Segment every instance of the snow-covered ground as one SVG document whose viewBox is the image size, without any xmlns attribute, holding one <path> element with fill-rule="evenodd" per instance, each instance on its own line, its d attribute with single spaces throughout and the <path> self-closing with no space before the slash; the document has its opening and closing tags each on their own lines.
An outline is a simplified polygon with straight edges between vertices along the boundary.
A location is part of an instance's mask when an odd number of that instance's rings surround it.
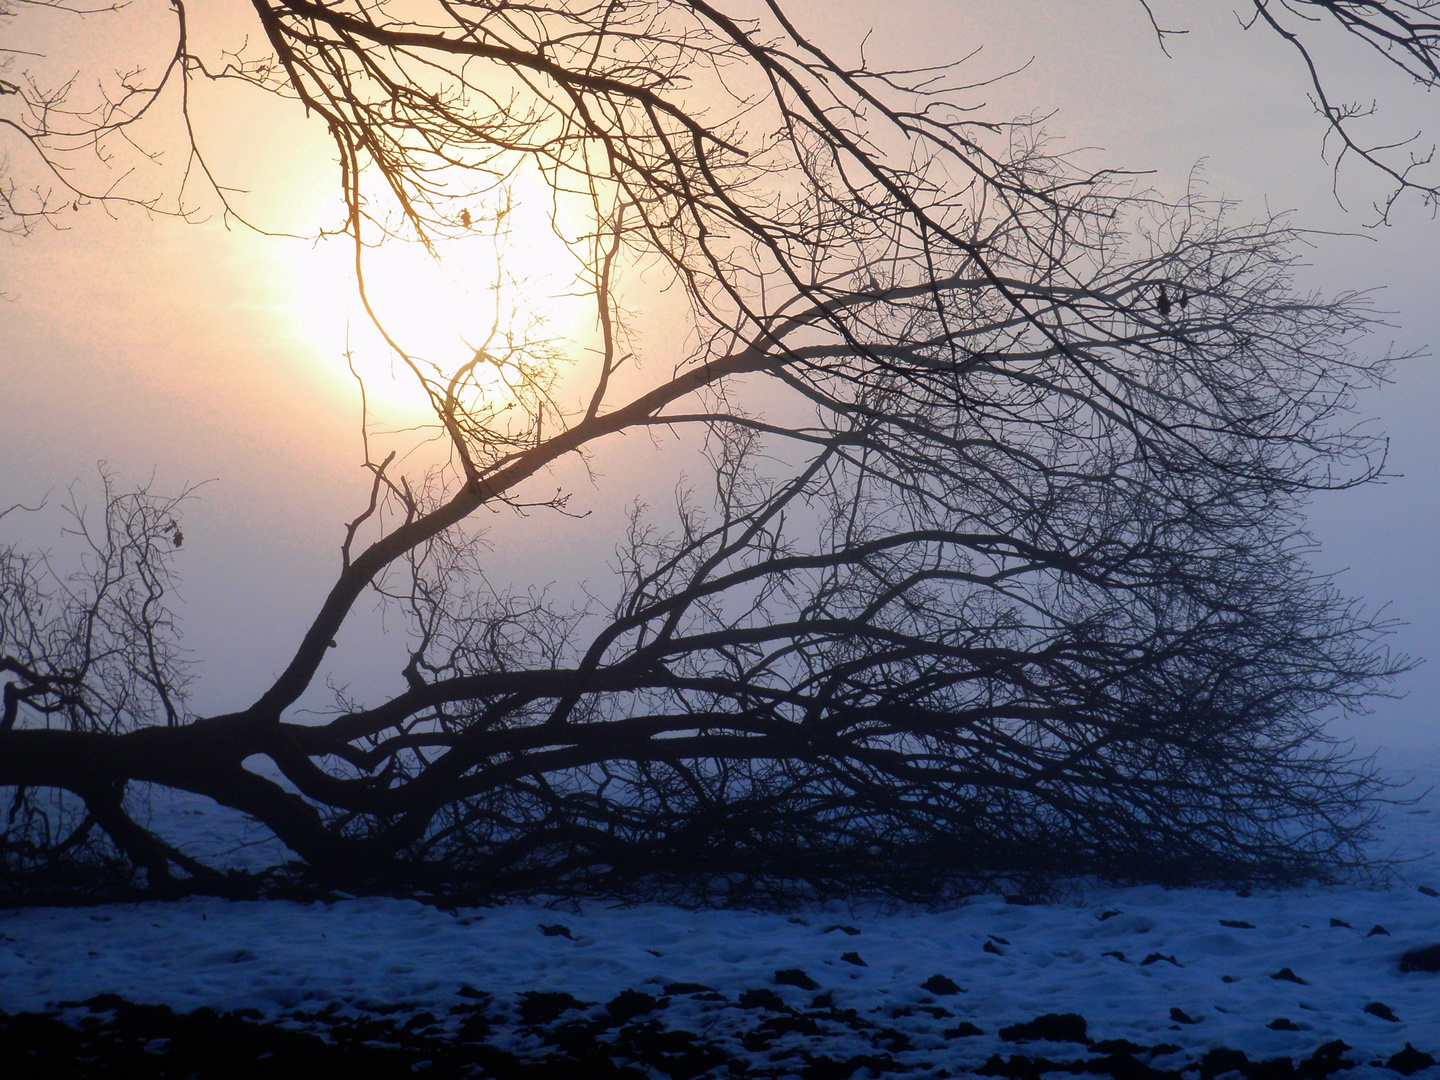
<svg viewBox="0 0 1440 1080">
<path fill-rule="evenodd" d="M 1179 1070 L 1218 1046 L 1246 1052 L 1252 1059 L 1305 1058 L 1329 1040 L 1343 1039 L 1358 1067 L 1348 1076 L 1387 1072 L 1380 1064 L 1409 1043 L 1440 1058 L 1440 973 L 1401 970 L 1401 955 L 1440 941 L 1440 829 L 1440 796 L 1432 791 L 1415 805 L 1388 809 L 1381 848 L 1406 860 L 1390 888 L 1319 887 L 1241 895 L 1218 890 L 1078 887 L 1057 903 L 1024 907 L 987 895 L 945 912 L 828 907 L 787 915 L 585 903 L 559 908 L 516 904 L 450 913 L 410 901 L 369 898 L 310 904 L 190 899 L 178 902 L 0 911 L 0 1012 L 37 1011 L 107 993 L 182 1010 L 251 1008 L 277 1020 L 338 1004 L 340 1014 L 402 1004 L 400 1014 L 429 1012 L 453 1028 L 468 1014 L 453 1007 L 485 1001 L 493 1045 L 522 1054 L 540 1053 L 548 1024 L 636 1014 L 667 1029 L 689 1031 L 782 1075 L 821 1054 L 839 1060 L 877 1052 L 926 1076 L 979 1068 L 996 1053 L 1073 1060 L 1085 1049 L 1075 1043 L 1017 1042 L 1000 1031 L 1047 1013 L 1080 1013 L 1092 1040 L 1125 1040 L 1162 1051 L 1146 1058 L 1155 1067 Z M 264 845 L 235 848 L 244 833 L 214 805 L 156 798 L 155 815 L 183 816 L 191 849 L 234 850 L 233 862 L 260 862 L 274 853 Z M 1440 780 L 1440 751 L 1387 756 L 1391 773 L 1417 775 L 1417 792 Z M 581 1004 L 531 997 L 534 992 L 570 995 Z"/>
</svg>

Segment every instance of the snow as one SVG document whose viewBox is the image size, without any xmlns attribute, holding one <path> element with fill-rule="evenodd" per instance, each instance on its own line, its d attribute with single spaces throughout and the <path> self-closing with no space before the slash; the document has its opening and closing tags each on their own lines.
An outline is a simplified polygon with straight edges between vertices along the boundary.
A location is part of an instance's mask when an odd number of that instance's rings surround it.
<svg viewBox="0 0 1440 1080">
<path fill-rule="evenodd" d="M 1172 1069 L 1216 1046 L 1244 1050 L 1251 1058 L 1304 1057 L 1332 1038 L 1346 1041 L 1362 1076 L 1407 1043 L 1440 1056 L 1440 974 L 1399 970 L 1406 950 L 1440 943 L 1440 899 L 1420 889 L 1440 886 L 1440 861 L 1435 852 L 1440 799 L 1432 790 L 1413 805 L 1387 808 L 1380 849 L 1405 860 L 1389 887 L 1313 887 L 1241 895 L 1223 890 L 1078 886 L 1055 903 L 1025 906 L 982 895 L 950 911 L 826 906 L 789 915 L 588 902 L 553 908 L 519 903 L 449 912 L 406 900 L 366 898 L 307 904 L 192 898 L 177 902 L 0 911 L 0 1011 L 36 1011 L 106 993 L 183 1010 L 252 1008 L 277 1019 L 335 1004 L 354 1012 L 392 1004 L 442 1015 L 477 989 L 493 996 L 494 1044 L 515 1052 L 540 1049 L 536 1034 L 517 1019 L 525 991 L 567 992 L 598 1013 L 624 989 L 664 998 L 666 985 L 699 982 L 716 994 L 673 992 L 660 1016 L 667 1027 L 704 1032 L 739 1054 L 758 1016 L 738 1003 L 746 990 L 769 989 L 798 1011 L 813 1010 L 816 994 L 910 1039 L 895 1061 L 935 1063 L 953 1071 L 979 1066 L 997 1052 L 1076 1056 L 1077 1046 L 1003 1041 L 999 1029 L 1048 1013 L 1081 1013 L 1092 1038 L 1178 1046 L 1178 1057 L 1151 1062 Z M 231 865 L 259 865 L 278 854 L 274 844 L 246 833 L 242 821 L 201 800 L 156 795 L 151 811 L 179 827 L 188 851 L 227 855 Z M 826 1034 L 806 1044 L 838 1058 L 874 1049 L 849 1026 L 821 1027 Z M 1440 779 L 1440 751 L 1391 758 L 1392 772 L 1415 772 L 1420 790 Z M 805 990 L 775 976 L 795 968 L 819 987 Z M 947 995 L 921 986 L 939 973 L 960 986 Z M 768 1055 L 807 1038 L 791 1032 L 766 1049 Z M 954 1037 L 962 1021 L 979 1026 L 982 1036 Z M 1380 1002 L 1399 1019 L 1391 1021 L 1364 1010 Z M 1270 1028 L 1281 1017 L 1297 1031 Z M 1274 977 L 1286 968 L 1300 981 Z M 1174 1008 L 1196 1023 L 1176 1022 Z"/>
</svg>

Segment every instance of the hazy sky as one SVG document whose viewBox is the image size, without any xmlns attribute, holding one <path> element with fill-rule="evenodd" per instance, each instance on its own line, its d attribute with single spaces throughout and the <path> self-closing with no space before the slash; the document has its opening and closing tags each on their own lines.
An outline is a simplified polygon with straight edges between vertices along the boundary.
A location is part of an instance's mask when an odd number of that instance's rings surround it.
<svg viewBox="0 0 1440 1080">
<path fill-rule="evenodd" d="M 46 230 L 1 246 L 0 287 L 12 297 L 0 310 L 0 507 L 50 494 L 53 508 L 74 479 L 82 496 L 95 492 L 95 462 L 106 459 L 125 483 L 155 474 L 159 488 L 210 479 L 186 518 L 184 616 L 187 642 L 202 665 L 194 704 L 202 713 L 246 705 L 284 663 L 337 566 L 341 524 L 363 506 L 358 396 L 343 363 L 348 287 L 344 257 L 330 246 L 257 236 L 241 229 L 90 208 L 66 218 L 66 231 Z M 1358 167 L 1341 171 L 1339 189 L 1352 213 L 1338 208 L 1299 62 L 1277 39 L 1241 29 L 1229 3 L 1153 3 L 1161 22 L 1190 29 L 1161 52 L 1138 0 L 853 2 L 792 5 L 800 22 L 845 57 L 871 29 L 865 53 L 880 65 L 914 66 L 968 55 L 975 79 L 1026 68 L 982 95 L 994 117 L 1054 113 L 1045 126 L 1067 148 L 1089 147 L 1086 163 L 1145 170 L 1162 193 L 1181 194 L 1198 162 L 1209 194 L 1240 199 L 1248 216 L 1289 208 L 1302 227 L 1353 234 L 1317 236 L 1301 285 L 1326 290 L 1374 288 L 1394 327 L 1372 347 L 1423 351 L 1440 338 L 1440 225 L 1415 203 L 1402 203 L 1389 228 L 1371 229 L 1367 206 L 1379 190 Z M 1368 742 L 1440 744 L 1440 580 L 1435 539 L 1440 528 L 1440 383 L 1433 360 L 1400 365 L 1393 385 L 1368 397 L 1361 408 L 1392 436 L 1391 470 L 1403 478 L 1318 501 L 1312 517 L 1322 569 L 1345 569 L 1341 587 L 1402 621 L 1396 646 L 1432 661 L 1403 680 L 1404 700 L 1378 703 L 1374 719 L 1354 729 Z M 325 223 L 330 170 L 323 133 L 275 102 L 201 94 L 195 101 L 201 140 L 224 183 L 253 191 L 242 199 L 268 227 L 305 232 Z M 496 575 L 532 573 L 540 583 L 569 580 L 577 566 L 600 571 L 618 509 L 664 463 L 648 441 L 633 439 L 607 449 L 595 487 L 575 469 L 555 481 L 575 484 L 577 504 L 597 512 L 588 522 L 495 520 Z M 58 68 L 114 63 L 126 53 L 154 53 L 166 6 L 144 1 L 127 13 L 76 21 L 45 46 Z M 1440 133 L 1438 105 L 1372 66 L 1369 81 L 1341 94 L 1381 98 L 1390 131 Z M 244 3 L 214 0 L 192 13 L 201 47 L 254 34 Z M 384 361 L 357 326 L 354 339 L 392 423 L 405 423 L 404 397 L 382 389 Z M 60 521 L 52 513 L 1 527 L 50 544 Z M 384 682 L 370 670 L 346 670 L 362 692 Z M 657 365 L 674 344 L 658 334 L 647 345 Z M 549 259 L 538 240 L 528 257 L 540 268 Z M 374 641 L 374 628 L 356 627 L 354 643 Z M 523 213 L 514 244 L 526 252 Z M 394 279 L 410 280 L 405 264 L 394 264 Z"/>
</svg>

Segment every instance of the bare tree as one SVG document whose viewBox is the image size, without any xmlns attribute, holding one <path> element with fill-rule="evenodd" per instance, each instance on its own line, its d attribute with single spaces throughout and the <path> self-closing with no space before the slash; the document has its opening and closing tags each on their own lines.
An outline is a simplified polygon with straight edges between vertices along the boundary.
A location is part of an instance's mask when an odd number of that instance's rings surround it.
<svg viewBox="0 0 1440 1080">
<path fill-rule="evenodd" d="M 1333 163 L 1336 179 L 1346 158 L 1358 158 L 1382 175 L 1388 187 L 1385 195 L 1374 204 L 1377 220 L 1385 223 L 1401 196 L 1416 196 L 1433 212 L 1440 207 L 1440 183 L 1437 179 L 1436 145 L 1422 129 L 1396 139 L 1366 137 L 1361 125 L 1378 114 L 1377 101 L 1350 101 L 1335 98 L 1310 42 L 1315 25 L 1337 26 L 1428 92 L 1440 87 L 1440 3 L 1430 0 L 1375 3 L 1339 0 L 1252 0 L 1254 15 L 1250 25 L 1261 24 L 1278 34 L 1294 49 L 1309 81 L 1311 102 L 1328 127 L 1326 150 Z"/>
<path fill-rule="evenodd" d="M 1297 234 L 1283 219 L 1246 222 L 1195 192 L 1172 202 L 1052 154 L 1032 123 L 977 118 L 958 69 L 889 72 L 833 59 L 770 0 L 736 15 L 699 0 L 441 0 L 404 5 L 254 0 L 267 49 L 207 66 L 187 51 L 183 3 L 174 59 L 136 115 L 176 80 L 239 80 L 293 100 L 324 121 L 335 144 L 362 293 L 374 245 L 409 240 L 434 247 L 504 216 L 502 192 L 527 174 L 544 178 L 597 328 L 593 350 L 497 317 L 488 338 L 457 366 L 389 342 L 430 397 L 450 465 L 418 478 L 367 455 L 374 491 L 343 539 L 340 573 L 283 672 L 248 705 L 212 718 L 185 713 L 182 663 L 163 598 L 180 527 L 176 502 L 114 493 L 83 580 L 61 580 L 6 548 L 0 784 L 16 786 L 8 851 L 42 861 L 74 836 L 37 825 L 35 789 L 63 789 L 153 883 L 225 884 L 125 813 L 126 784 L 160 784 L 206 795 L 262 821 L 324 880 L 478 888 L 805 887 L 931 894 L 997 877 L 1089 873 L 1154 880 L 1292 879 L 1353 868 L 1381 780 L 1327 735 L 1328 717 L 1358 707 L 1405 663 L 1382 648 L 1383 629 L 1306 567 L 1302 510 L 1310 493 L 1374 479 L 1384 445 L 1346 420 L 1356 391 L 1382 378 L 1386 365 L 1353 349 L 1372 320 L 1364 296 L 1308 297 L 1290 279 Z M 664 430 L 691 439 L 710 476 L 662 511 L 637 503 L 616 548 L 616 582 L 583 604 L 489 585 L 471 517 L 484 506 L 566 508 L 545 470 L 568 455 L 599 455 L 623 431 Z M 407 617 L 406 691 L 377 705 L 342 701 L 319 723 L 288 715 L 367 591 Z M 659 264 L 687 300 L 689 350 L 631 377 L 626 276 Z M 270 758 L 287 785 L 242 767 L 252 754 Z M 1408 56 L 1432 59 L 1435 39 L 1419 24 Z M 1354 29 L 1358 5 L 1312 5 Z"/>
</svg>

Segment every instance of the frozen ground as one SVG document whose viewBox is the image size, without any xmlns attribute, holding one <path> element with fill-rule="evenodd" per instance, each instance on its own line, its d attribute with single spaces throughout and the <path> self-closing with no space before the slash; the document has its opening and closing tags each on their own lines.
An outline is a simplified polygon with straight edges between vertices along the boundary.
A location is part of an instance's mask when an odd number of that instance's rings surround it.
<svg viewBox="0 0 1440 1080">
<path fill-rule="evenodd" d="M 1404 953 L 1440 943 L 1440 795 L 1388 812 L 1383 843 L 1406 861 L 1392 888 L 1326 887 L 1240 895 L 1207 889 L 1084 888 L 1059 903 L 1026 907 L 983 896 L 945 913 L 829 907 L 792 916 L 589 903 L 555 909 L 519 904 L 449 913 L 409 901 L 358 899 L 326 904 L 214 900 L 0 911 L 0 1012 L 38 1012 L 105 993 L 179 1009 L 256 1010 L 264 1017 L 313 1027 L 386 1009 L 396 1024 L 450 1038 L 479 1013 L 485 1043 L 525 1058 L 553 1053 L 578 1031 L 604 1044 L 638 1031 L 691 1033 L 670 1046 L 710 1047 L 717 1077 L 749 1064 L 753 1075 L 845 1075 L 908 1070 L 917 1075 L 950 1075 L 981 1069 L 1034 1075 L 1021 1058 L 1068 1062 L 1125 1049 L 1161 1071 L 1195 1066 L 1217 1047 L 1243 1051 L 1252 1062 L 1291 1057 L 1301 1063 L 1331 1039 L 1344 1040 L 1354 1076 L 1395 1074 L 1383 1065 L 1407 1044 L 1440 1057 L 1440 973 L 1400 970 Z M 155 814 L 183 816 L 192 849 L 233 850 L 235 862 L 260 862 L 272 853 L 263 845 L 237 848 L 238 823 L 198 803 L 156 801 Z M 1074 1041 L 1018 1041 L 1009 1027 L 1049 1013 L 1083 1015 L 1092 1050 Z M 1387 758 L 1392 772 L 1414 772 L 1423 788 L 1440 779 L 1440 751 Z M 643 1072 L 692 1076 L 709 1061 L 697 1049 L 683 1069 L 653 1045 Z M 1440 1065 L 1415 1074 L 1440 1078 Z"/>
</svg>

